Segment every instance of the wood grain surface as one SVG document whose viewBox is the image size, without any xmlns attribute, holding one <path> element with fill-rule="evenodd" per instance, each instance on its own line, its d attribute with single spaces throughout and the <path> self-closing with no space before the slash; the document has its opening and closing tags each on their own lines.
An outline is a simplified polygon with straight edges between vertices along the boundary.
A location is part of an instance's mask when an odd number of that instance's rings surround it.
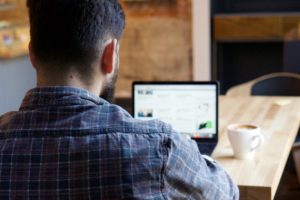
<svg viewBox="0 0 300 200">
<path fill-rule="evenodd" d="M 214 37 L 216 41 L 274 41 L 297 40 L 300 38 L 300 13 L 293 13 L 289 14 L 279 13 L 264 13 L 259 14 L 219 14 L 214 16 Z"/>
<path fill-rule="evenodd" d="M 282 175 L 285 164 L 298 131 L 300 120 L 300 97 L 221 97 L 220 102 L 219 131 L 220 129 L 219 143 L 212 156 L 215 159 L 223 166 L 239 186 L 242 200 L 269 200 L 273 199 Z M 253 160 L 239 160 L 234 158 L 232 149 L 227 136 L 227 125 L 234 123 L 245 123 L 243 122 L 259 125 L 262 129 L 262 133 L 265 138 L 265 144 L 257 151 Z"/>
</svg>

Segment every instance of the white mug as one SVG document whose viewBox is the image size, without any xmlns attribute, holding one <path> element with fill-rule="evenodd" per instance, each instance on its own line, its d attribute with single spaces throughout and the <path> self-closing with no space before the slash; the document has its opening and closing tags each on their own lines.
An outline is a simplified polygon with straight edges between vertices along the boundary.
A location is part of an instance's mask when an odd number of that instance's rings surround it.
<svg viewBox="0 0 300 200">
<path fill-rule="evenodd" d="M 229 139 L 233 148 L 233 151 L 236 158 L 241 159 L 252 159 L 254 156 L 255 150 L 262 146 L 264 142 L 264 138 L 262 134 L 261 135 L 261 130 L 258 126 L 250 124 L 233 124 L 228 126 L 228 133 Z"/>
</svg>

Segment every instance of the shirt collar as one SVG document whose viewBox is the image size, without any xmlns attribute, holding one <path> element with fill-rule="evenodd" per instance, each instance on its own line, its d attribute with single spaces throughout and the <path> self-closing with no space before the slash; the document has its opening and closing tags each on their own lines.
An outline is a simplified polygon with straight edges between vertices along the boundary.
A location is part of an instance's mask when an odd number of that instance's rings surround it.
<svg viewBox="0 0 300 200">
<path fill-rule="evenodd" d="M 99 97 L 84 89 L 71 87 L 61 86 L 56 87 L 40 87 L 32 89 L 28 91 L 21 105 L 20 110 L 25 110 L 48 106 L 58 106 L 79 105 L 95 105 L 108 104 L 107 101 Z"/>
</svg>

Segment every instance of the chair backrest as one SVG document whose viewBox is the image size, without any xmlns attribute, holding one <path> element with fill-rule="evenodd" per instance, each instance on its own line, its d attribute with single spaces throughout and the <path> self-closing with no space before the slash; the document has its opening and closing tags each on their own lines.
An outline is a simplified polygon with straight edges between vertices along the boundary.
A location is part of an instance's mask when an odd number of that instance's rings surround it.
<svg viewBox="0 0 300 200">
<path fill-rule="evenodd" d="M 281 72 L 277 73 L 274 73 L 263 76 L 246 83 L 236 86 L 232 88 L 228 91 L 226 95 L 229 96 L 235 97 L 242 96 L 259 95 L 266 96 L 300 96 L 300 74 L 296 73 Z"/>
<path fill-rule="evenodd" d="M 117 97 L 119 98 L 115 98 L 113 103 L 118 105 L 125 109 L 128 113 L 132 114 L 132 102 L 131 98 L 127 97 Z"/>
<path fill-rule="evenodd" d="M 300 74 L 299 77 L 293 75 L 289 75 L 285 74 L 286 75 L 279 75 L 267 78 L 268 79 L 261 80 L 255 83 L 252 87 L 251 91 L 251 95 L 255 95 L 274 96 L 300 96 Z"/>
</svg>

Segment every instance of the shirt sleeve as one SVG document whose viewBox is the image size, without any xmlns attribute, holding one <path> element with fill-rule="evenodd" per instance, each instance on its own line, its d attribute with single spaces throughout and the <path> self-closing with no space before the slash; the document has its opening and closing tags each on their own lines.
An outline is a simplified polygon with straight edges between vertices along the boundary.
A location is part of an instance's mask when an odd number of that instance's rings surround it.
<svg viewBox="0 0 300 200">
<path fill-rule="evenodd" d="M 167 193 L 169 199 L 178 199 L 217 200 L 239 200 L 239 191 L 237 186 L 221 166 L 217 162 L 210 158 L 201 155 L 195 141 L 184 137 L 177 133 L 172 133 L 169 139 L 167 139 L 166 144 L 168 151 L 164 176 L 164 182 Z"/>
</svg>

